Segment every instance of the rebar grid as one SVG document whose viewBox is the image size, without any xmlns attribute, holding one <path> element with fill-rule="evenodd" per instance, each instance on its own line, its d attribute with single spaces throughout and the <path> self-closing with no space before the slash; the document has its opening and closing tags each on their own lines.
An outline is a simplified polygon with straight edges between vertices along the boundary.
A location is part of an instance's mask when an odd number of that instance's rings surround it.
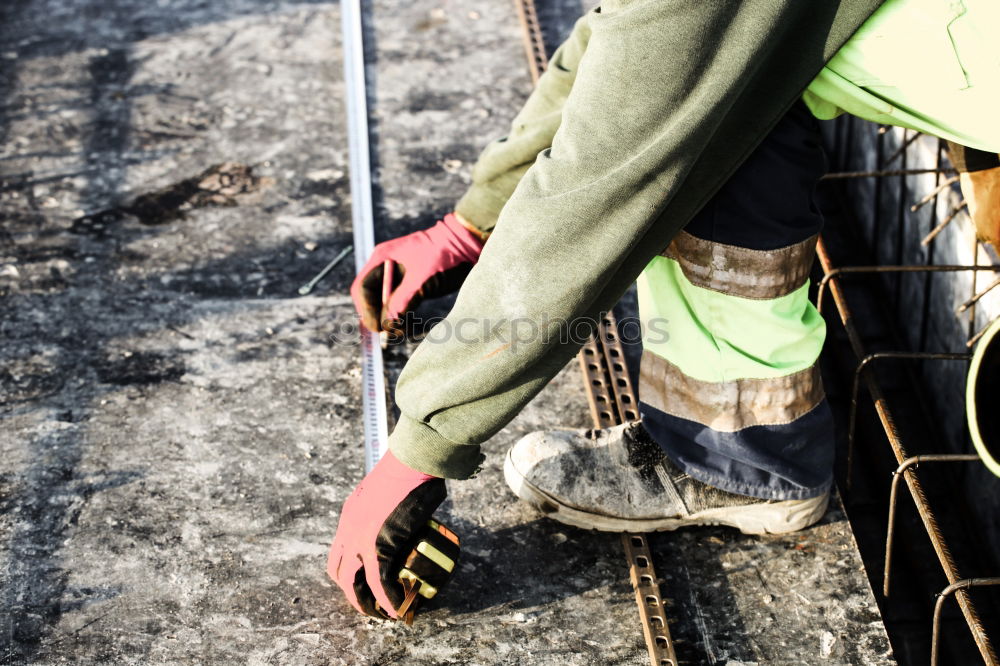
<svg viewBox="0 0 1000 666">
<path fill-rule="evenodd" d="M 976 462 L 979 456 L 947 453 L 910 456 L 906 451 L 875 373 L 866 371 L 879 359 L 890 358 L 924 361 L 969 361 L 971 354 L 927 351 L 933 275 L 966 271 L 972 275 L 970 297 L 955 310 L 956 316 L 967 316 L 966 348 L 971 349 L 989 326 L 976 332 L 976 306 L 982 297 L 1000 284 L 1000 275 L 984 289 L 977 291 L 977 277 L 980 271 L 998 271 L 1000 266 L 980 266 L 977 240 L 972 237 L 972 265 L 935 265 L 935 240 L 966 206 L 964 201 L 954 205 L 938 220 L 938 198 L 959 180 L 946 160 L 944 142 L 938 139 L 935 166 L 929 169 L 907 168 L 907 154 L 920 135 L 905 129 L 899 147 L 885 159 L 885 140 L 890 126 L 879 126 L 875 140 L 873 169 L 852 172 L 856 129 L 863 122 L 845 116 L 836 124 L 833 140 L 838 172 L 827 178 L 873 178 L 872 233 L 871 248 L 878 261 L 884 185 L 885 178 L 899 178 L 895 258 L 889 260 L 890 265 L 834 267 L 822 238 L 817 251 L 824 274 L 819 286 L 817 306 L 821 309 L 825 290 L 831 291 L 851 346 L 858 360 L 852 390 L 847 459 L 847 485 L 849 493 L 853 473 L 858 401 L 863 376 L 898 465 L 891 484 L 883 586 L 885 597 L 889 596 L 896 508 L 900 479 L 904 480 L 949 584 L 935 606 L 931 644 L 931 662 L 936 665 L 940 646 L 940 614 L 944 599 L 953 594 L 984 661 L 988 664 L 997 664 L 997 657 L 966 589 L 968 580 L 993 585 L 996 579 L 960 579 L 948 546 L 938 528 L 938 521 L 924 493 L 916 470 L 921 462 Z M 841 284 L 841 278 L 865 273 L 896 274 L 896 300 L 901 298 L 903 273 L 920 273 L 924 275 L 918 351 L 885 351 L 866 353 Z M 904 235 L 915 233 L 906 215 L 907 177 L 923 173 L 935 174 L 933 187 L 910 207 L 911 214 L 930 204 L 930 231 L 921 239 L 922 265 L 906 265 L 903 259 Z M 901 157 L 898 168 L 890 169 L 890 163 Z"/>
<path fill-rule="evenodd" d="M 881 356 L 867 352 L 854 323 L 854 317 L 840 282 L 841 273 L 837 273 L 822 237 L 817 244 L 817 254 L 824 276 L 834 274 L 826 282 L 853 351 L 859 363 L 854 376 L 864 378 L 877 414 L 898 465 L 896 479 L 903 478 L 916 507 L 928 537 L 937 556 L 943 572 L 950 585 L 954 585 L 963 579 L 953 558 L 949 547 L 940 529 L 937 517 L 930 505 L 914 465 L 921 460 L 958 460 L 944 456 L 910 456 L 900 436 L 886 398 L 874 373 L 865 373 L 864 369 L 875 359 L 882 357 L 911 358 L 930 358 L 936 355 L 918 355 L 912 352 L 880 352 Z M 1000 662 L 971 599 L 964 589 L 956 589 L 954 593 L 960 609 L 985 663 L 991 666 L 997 666 Z M 938 633 L 932 635 L 932 654 L 938 654 Z M 886 562 L 886 581 L 891 573 L 891 562 Z M 896 501 L 894 495 L 891 500 L 894 515 Z M 976 461 L 978 457 L 961 459 Z M 886 536 L 891 540 L 893 531 Z M 892 552 L 887 550 L 887 560 Z"/>
<path fill-rule="evenodd" d="M 883 223 L 883 203 L 884 183 L 887 178 L 899 178 L 895 256 L 888 265 L 834 267 L 822 238 L 817 251 L 824 274 L 819 286 L 817 306 L 821 309 L 825 289 L 831 291 L 852 348 L 858 360 L 852 390 L 847 459 L 847 484 L 849 493 L 852 479 L 859 391 L 864 377 L 881 423 L 899 467 L 894 471 L 890 495 L 883 591 L 888 598 L 892 563 L 892 548 L 899 483 L 903 479 L 916 505 L 923 525 L 949 583 L 935 607 L 931 649 L 932 663 L 936 663 L 939 647 L 939 624 L 942 601 L 953 593 L 982 657 L 989 664 L 997 664 L 997 657 L 971 600 L 964 590 L 969 586 L 994 585 L 996 579 L 960 579 L 949 549 L 940 532 L 937 519 L 925 496 L 916 469 L 921 462 L 976 462 L 979 457 L 971 454 L 938 453 L 916 456 L 908 456 L 874 371 L 865 373 L 877 360 L 890 358 L 923 361 L 969 361 L 972 353 L 927 352 L 933 275 L 966 271 L 972 276 L 970 297 L 956 308 L 955 315 L 967 317 L 966 348 L 971 349 L 989 327 L 989 323 L 976 332 L 976 306 L 983 297 L 1000 284 L 1000 275 L 979 291 L 976 277 L 983 271 L 999 271 L 1000 265 L 981 265 L 978 242 L 972 237 L 972 265 L 935 265 L 934 241 L 967 207 L 965 201 L 950 206 L 939 223 L 938 218 L 938 198 L 959 180 L 946 159 L 944 141 L 938 139 L 934 168 L 908 168 L 908 152 L 921 134 L 904 129 L 899 146 L 886 158 L 886 137 L 891 127 L 879 125 L 874 143 L 874 165 L 866 171 L 852 171 L 856 128 L 865 122 L 843 116 L 834 128 L 833 142 L 837 171 L 828 178 L 873 178 L 871 249 L 879 260 L 880 227 Z M 922 351 L 882 351 L 866 354 L 842 287 L 841 278 L 866 273 L 896 274 L 896 300 L 901 301 L 903 273 L 924 273 L 923 298 L 918 348 Z M 904 235 L 915 233 L 906 213 L 908 175 L 935 174 L 933 187 L 909 208 L 912 214 L 930 203 L 930 232 L 921 239 L 921 264 L 908 265 L 903 261 Z M 976 585 L 963 585 L 964 580 L 974 580 Z M 900 164 L 891 165 L 899 157 Z"/>
</svg>

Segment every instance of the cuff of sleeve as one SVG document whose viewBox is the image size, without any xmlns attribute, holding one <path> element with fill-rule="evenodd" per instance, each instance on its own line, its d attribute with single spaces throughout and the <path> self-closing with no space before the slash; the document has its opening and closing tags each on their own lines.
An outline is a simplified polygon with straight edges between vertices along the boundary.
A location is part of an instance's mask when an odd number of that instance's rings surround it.
<svg viewBox="0 0 1000 666">
<path fill-rule="evenodd" d="M 486 187 L 474 183 L 457 203 L 454 211 L 459 218 L 475 229 L 480 234 L 487 236 L 493 231 L 501 211 L 507 201 Z"/>
<path fill-rule="evenodd" d="M 420 472 L 439 477 L 457 479 L 466 479 L 473 475 L 478 469 L 484 458 L 478 445 L 463 445 L 449 440 L 427 425 L 402 414 L 389 438 L 389 448 L 397 459 L 405 465 Z"/>
<path fill-rule="evenodd" d="M 460 225 L 478 238 L 484 243 L 487 240 L 491 233 L 490 231 L 484 231 L 465 218 L 457 211 L 453 213 L 455 219 Z"/>
</svg>

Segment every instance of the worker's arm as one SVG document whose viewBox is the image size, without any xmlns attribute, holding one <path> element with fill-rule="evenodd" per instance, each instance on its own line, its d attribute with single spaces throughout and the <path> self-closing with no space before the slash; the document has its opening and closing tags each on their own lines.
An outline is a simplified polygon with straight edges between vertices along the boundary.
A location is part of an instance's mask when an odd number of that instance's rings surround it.
<svg viewBox="0 0 1000 666">
<path fill-rule="evenodd" d="M 522 178 L 541 152 L 550 147 L 561 122 L 563 108 L 571 91 L 591 34 L 589 16 L 585 16 L 577 21 L 569 37 L 556 51 L 529 98 L 513 121 L 507 134 L 487 145 L 474 165 L 471 186 L 457 204 L 456 210 L 461 217 L 483 232 L 488 233 L 492 231 L 502 210 Z"/>
<path fill-rule="evenodd" d="M 401 462 L 429 474 L 462 479 L 473 473 L 482 459 L 478 445 L 502 428 L 571 358 L 601 311 L 610 307 L 645 266 L 721 185 L 790 106 L 821 67 L 879 3 L 875 0 L 848 0 L 805 3 L 754 0 L 738 3 L 708 3 L 692 0 L 618 0 L 588 14 L 590 37 L 550 148 L 539 155 L 508 200 L 476 266 L 466 280 L 451 313 L 418 348 L 401 375 L 395 396 L 402 413 L 390 440 L 390 448 Z"/>
<path fill-rule="evenodd" d="M 963 146 L 949 141 L 949 157 L 952 163 L 959 172 L 961 189 L 968 206 L 979 239 L 993 244 L 996 249 L 1000 250 L 1000 155 Z"/>
</svg>

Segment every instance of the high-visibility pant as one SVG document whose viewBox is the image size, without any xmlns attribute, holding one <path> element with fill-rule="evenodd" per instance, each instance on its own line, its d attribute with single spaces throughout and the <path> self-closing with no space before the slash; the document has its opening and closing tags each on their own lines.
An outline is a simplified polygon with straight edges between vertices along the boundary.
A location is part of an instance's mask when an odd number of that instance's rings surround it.
<svg viewBox="0 0 1000 666">
<path fill-rule="evenodd" d="M 831 483 L 834 446 L 832 414 L 825 400 L 817 363 L 825 335 L 825 323 L 808 298 L 808 279 L 822 218 L 812 201 L 814 189 L 825 168 L 817 122 L 802 103 L 791 110 L 721 190 L 643 272 L 638 281 L 638 298 L 644 330 L 639 388 L 640 410 L 647 430 L 674 461 L 693 477 L 728 491 L 772 499 L 800 499 L 824 493 Z"/>
</svg>

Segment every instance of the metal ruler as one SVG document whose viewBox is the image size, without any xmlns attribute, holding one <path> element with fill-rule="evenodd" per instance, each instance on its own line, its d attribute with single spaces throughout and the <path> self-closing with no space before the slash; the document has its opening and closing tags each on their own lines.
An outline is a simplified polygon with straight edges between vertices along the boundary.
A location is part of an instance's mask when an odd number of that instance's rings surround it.
<svg viewBox="0 0 1000 666">
<path fill-rule="evenodd" d="M 341 9 L 350 166 L 350 179 L 353 238 L 356 272 L 360 272 L 370 257 L 374 247 L 373 212 L 367 100 L 361 9 L 360 0 L 341 0 Z M 361 350 L 363 418 L 366 472 L 370 471 L 387 449 L 388 438 L 384 372 L 379 334 L 361 327 Z"/>
<path fill-rule="evenodd" d="M 593 424 L 598 428 L 607 428 L 639 419 L 637 398 L 627 368 L 614 314 L 609 312 L 602 318 L 597 331 L 583 347 L 578 356 L 585 383 Z M 646 534 L 622 533 L 622 542 L 637 603 L 651 666 L 677 666 L 677 660 L 668 625 L 660 589 L 661 582 L 656 574 Z M 514 0 L 524 34 L 525 48 L 532 80 L 536 85 L 547 64 L 544 41 L 533 0 Z"/>
</svg>

